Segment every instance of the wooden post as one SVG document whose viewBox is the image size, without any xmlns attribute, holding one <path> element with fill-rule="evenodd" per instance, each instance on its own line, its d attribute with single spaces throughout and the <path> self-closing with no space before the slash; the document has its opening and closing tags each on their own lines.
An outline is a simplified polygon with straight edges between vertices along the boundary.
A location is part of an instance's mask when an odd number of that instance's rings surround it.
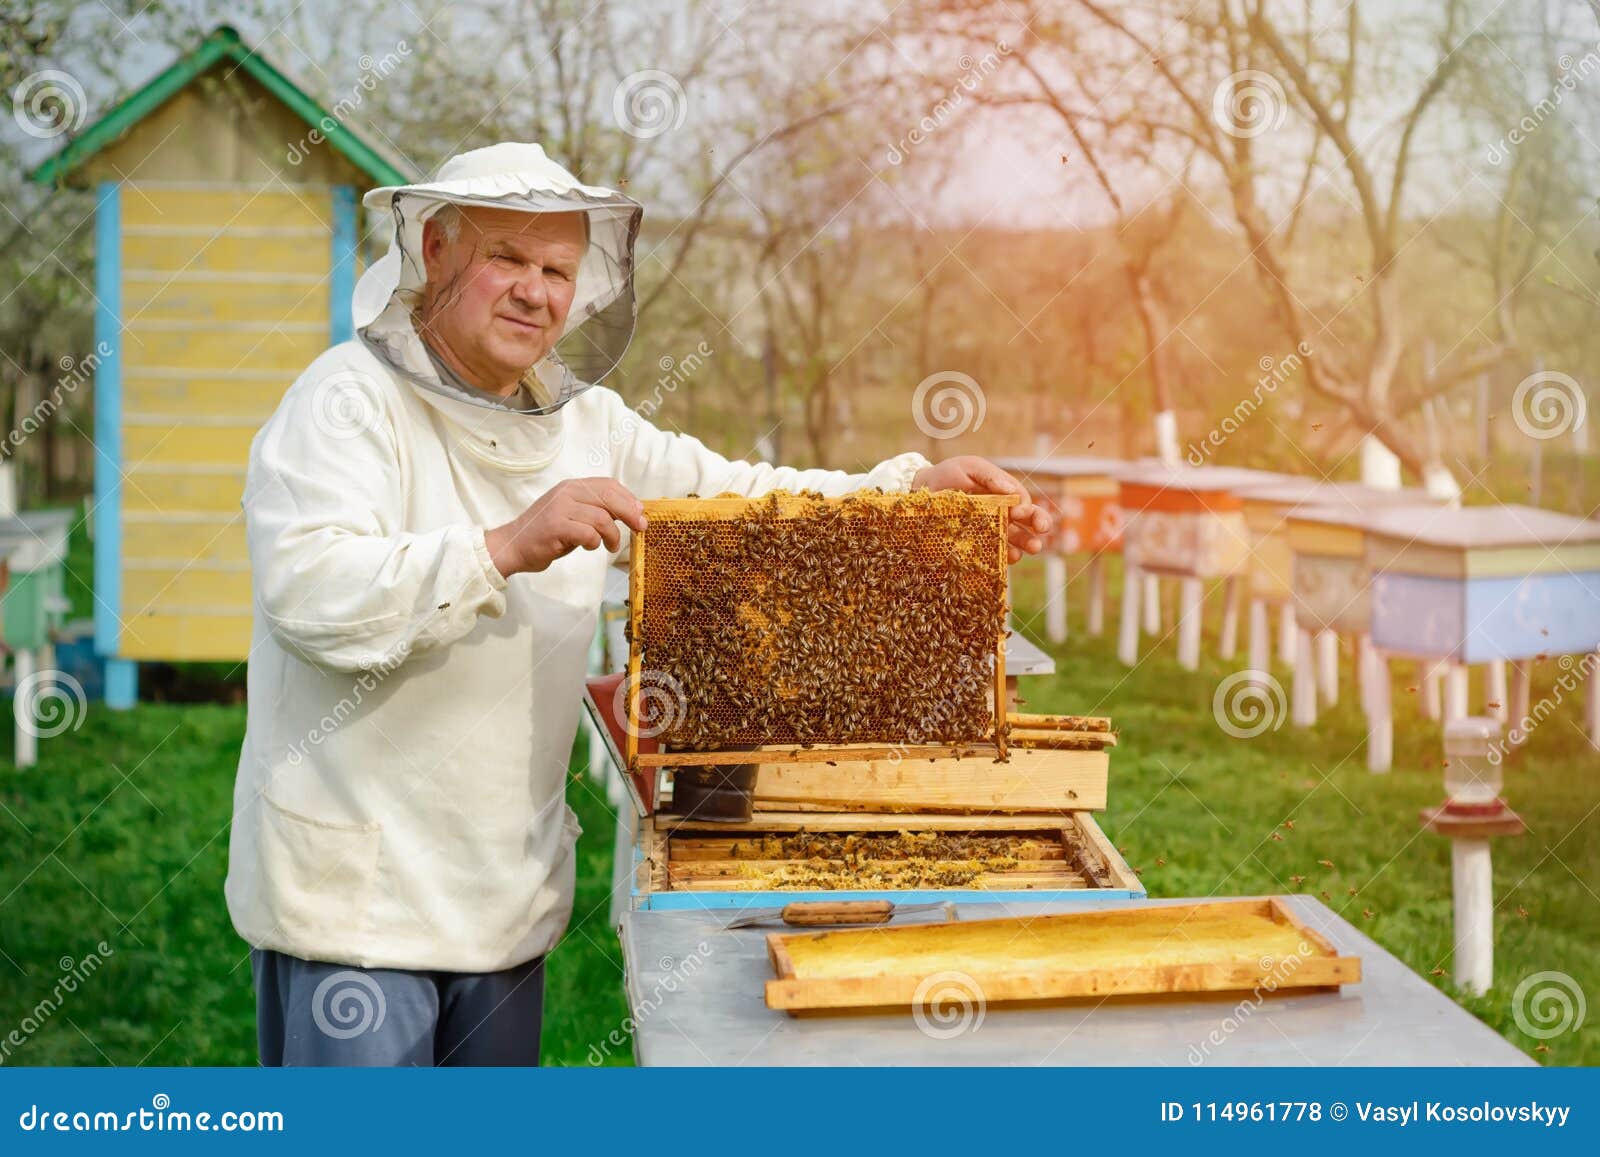
<svg viewBox="0 0 1600 1157">
<path fill-rule="evenodd" d="M 1469 710 L 1468 702 L 1469 696 L 1469 674 L 1467 666 L 1462 662 L 1450 661 L 1445 667 L 1444 723 L 1450 722 L 1467 717 Z"/>
<path fill-rule="evenodd" d="M 1161 633 L 1161 590 L 1158 575 L 1152 572 L 1142 573 L 1144 587 L 1142 596 L 1143 608 L 1143 628 L 1145 633 L 1155 637 Z"/>
<path fill-rule="evenodd" d="M 1495 719 L 1503 726 L 1507 723 L 1509 694 L 1507 674 L 1507 661 L 1503 659 L 1490 660 L 1487 673 L 1485 699 L 1485 713 Z"/>
<path fill-rule="evenodd" d="M 1292 708 L 1292 719 L 1295 726 L 1304 727 L 1315 725 L 1317 718 L 1317 693 L 1312 634 L 1308 629 L 1297 629 L 1297 641 L 1293 673 Z"/>
<path fill-rule="evenodd" d="M 1317 679 L 1322 702 L 1330 707 L 1337 705 L 1339 688 L 1339 657 L 1337 633 L 1331 630 L 1323 630 L 1316 634 L 1316 649 Z"/>
<path fill-rule="evenodd" d="M 1180 582 L 1180 599 L 1178 629 L 1178 659 L 1180 666 L 1187 670 L 1193 671 L 1199 669 L 1202 617 L 1203 585 L 1201 579 L 1194 577 L 1185 577 Z"/>
<path fill-rule="evenodd" d="M 1531 704 L 1531 684 L 1532 660 L 1522 660 L 1511 663 L 1509 701 L 1509 716 L 1510 730 L 1507 737 L 1510 744 L 1517 745 L 1527 740 L 1522 728 L 1529 715 Z"/>
<path fill-rule="evenodd" d="M 1067 611 L 1068 577 L 1067 561 L 1065 557 L 1053 551 L 1045 555 L 1045 593 L 1046 635 L 1050 642 L 1058 644 L 1066 642 L 1068 635 Z"/>
<path fill-rule="evenodd" d="M 1368 724 L 1367 764 L 1370 773 L 1385 773 L 1391 770 L 1393 755 L 1392 683 L 1388 657 L 1371 644 L 1368 638 L 1367 656 L 1368 672 L 1367 720 Z"/>
<path fill-rule="evenodd" d="M 1252 596 L 1249 603 L 1249 619 L 1248 664 L 1250 669 L 1262 672 L 1270 672 L 1272 642 L 1267 605 L 1260 597 Z"/>
<path fill-rule="evenodd" d="M 1105 566 L 1103 553 L 1096 553 L 1091 559 L 1089 566 L 1087 621 L 1086 633 L 1091 637 L 1099 637 L 1104 633 Z"/>
<path fill-rule="evenodd" d="M 1121 612 L 1119 624 L 1119 640 L 1118 657 L 1123 664 L 1130 667 L 1135 665 L 1138 659 L 1140 624 L 1140 603 L 1143 586 L 1143 578 L 1136 564 L 1130 559 L 1125 559 Z"/>
<path fill-rule="evenodd" d="M 1240 606 L 1244 594 L 1245 581 L 1241 576 L 1231 575 L 1225 579 L 1223 588 L 1224 610 L 1219 646 L 1219 657 L 1225 661 L 1232 660 L 1236 654 L 1239 628 Z"/>
</svg>

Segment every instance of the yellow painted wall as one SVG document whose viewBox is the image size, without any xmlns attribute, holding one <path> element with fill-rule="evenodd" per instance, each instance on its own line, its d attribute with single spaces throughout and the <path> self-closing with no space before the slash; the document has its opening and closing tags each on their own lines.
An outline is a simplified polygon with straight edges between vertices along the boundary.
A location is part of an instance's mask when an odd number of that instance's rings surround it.
<svg viewBox="0 0 1600 1157">
<path fill-rule="evenodd" d="M 123 538 L 121 655 L 138 659 L 244 659 L 249 651 L 252 594 L 240 502 L 249 444 L 289 384 L 328 344 L 332 214 L 330 189 L 196 188 L 155 183 L 123 188 L 123 254 Z"/>
<path fill-rule="evenodd" d="M 240 501 L 250 441 L 291 382 L 329 345 L 333 187 L 343 184 L 362 192 L 374 182 L 325 143 L 310 145 L 307 126 L 246 73 L 228 65 L 201 76 L 84 165 L 85 180 L 120 182 L 123 329 L 122 656 L 135 659 L 231 660 L 248 656 L 251 624 L 250 580 Z"/>
</svg>

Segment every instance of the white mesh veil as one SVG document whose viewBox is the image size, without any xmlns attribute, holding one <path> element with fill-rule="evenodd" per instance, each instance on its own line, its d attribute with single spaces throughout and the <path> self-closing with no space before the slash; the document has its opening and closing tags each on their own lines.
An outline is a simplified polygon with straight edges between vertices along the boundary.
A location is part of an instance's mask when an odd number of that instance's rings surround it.
<svg viewBox="0 0 1600 1157">
<path fill-rule="evenodd" d="M 589 242 L 579 267 L 573 303 L 561 337 L 536 371 L 552 401 L 531 413 L 552 414 L 578 393 L 608 376 L 624 355 L 634 330 L 636 307 L 633 284 L 634 248 L 643 212 L 639 204 L 616 190 L 580 184 L 568 171 L 547 158 L 539 145 L 507 143 L 465 153 L 446 163 L 432 182 L 371 190 L 363 203 L 393 212 L 394 239 L 388 252 L 364 274 L 353 296 L 353 320 L 363 341 L 396 372 L 430 390 L 440 385 L 410 368 L 415 363 L 404 347 L 415 339 L 408 320 L 426 278 L 421 252 L 423 222 L 444 203 L 524 210 L 531 213 L 580 211 L 589 215 Z"/>
</svg>

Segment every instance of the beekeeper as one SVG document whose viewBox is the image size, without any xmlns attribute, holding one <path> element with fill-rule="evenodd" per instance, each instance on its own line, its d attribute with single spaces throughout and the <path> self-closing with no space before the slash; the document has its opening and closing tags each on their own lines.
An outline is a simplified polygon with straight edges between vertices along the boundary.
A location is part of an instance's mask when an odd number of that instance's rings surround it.
<svg viewBox="0 0 1600 1157">
<path fill-rule="evenodd" d="M 574 901 L 574 846 L 581 829 L 562 797 L 608 556 L 645 523 L 639 498 L 808 488 L 835 495 L 866 487 L 1022 492 L 1014 480 L 981 458 L 929 462 L 905 452 L 861 475 L 728 460 L 692 437 L 660 431 L 600 382 L 617 366 L 632 334 L 634 249 L 643 209 L 618 191 L 582 184 L 534 144 L 504 143 L 451 158 L 430 183 L 373 189 L 363 203 L 394 214 L 393 246 L 359 281 L 352 304 L 357 337 L 324 351 L 294 383 L 252 444 L 243 501 L 256 603 L 248 682 L 248 724 L 236 783 L 226 896 L 234 926 L 251 948 L 263 1064 L 537 1064 L 545 958 L 563 937 Z M 1025 501 L 1013 508 L 1012 555 L 1039 550 L 1048 518 Z"/>
</svg>

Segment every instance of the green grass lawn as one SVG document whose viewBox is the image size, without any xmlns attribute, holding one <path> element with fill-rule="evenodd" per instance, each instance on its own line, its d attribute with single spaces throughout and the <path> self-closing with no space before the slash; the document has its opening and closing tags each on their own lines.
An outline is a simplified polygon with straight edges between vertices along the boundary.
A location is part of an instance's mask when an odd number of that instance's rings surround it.
<svg viewBox="0 0 1600 1157">
<path fill-rule="evenodd" d="M 1155 896 L 1218 896 L 1299 891 L 1317 895 L 1521 1048 L 1539 1043 L 1517 1029 L 1510 1005 L 1519 980 L 1544 970 L 1565 973 L 1594 1001 L 1600 1000 L 1600 804 L 1600 759 L 1580 732 L 1577 703 L 1564 704 L 1507 771 L 1507 796 L 1528 822 L 1529 833 L 1495 844 L 1497 987 L 1483 998 L 1464 998 L 1450 987 L 1449 851 L 1445 840 L 1418 831 L 1417 812 L 1442 797 L 1439 726 L 1419 720 L 1398 673 L 1396 771 L 1373 777 L 1364 770 L 1361 723 L 1348 677 L 1342 703 L 1309 732 L 1285 725 L 1251 740 L 1231 739 L 1213 721 L 1211 695 L 1226 673 L 1209 635 L 1202 671 L 1181 672 L 1169 641 L 1130 674 L 1115 661 L 1112 639 L 1082 639 L 1081 605 L 1073 602 L 1073 643 L 1055 650 L 1060 673 L 1023 684 L 1030 709 L 1108 713 L 1123 733 L 1112 760 L 1111 805 L 1102 823 Z M 42 742 L 40 765 L 26 773 L 0 762 L 0 1041 L 102 939 L 114 952 L 6 1061 L 19 1064 L 253 1064 L 253 1007 L 246 950 L 229 927 L 222 896 L 233 773 L 245 722 L 240 706 L 149 704 L 119 715 L 93 703 L 81 728 Z M 612 832 L 610 811 L 594 786 L 576 779 L 567 792 L 584 823 L 575 922 L 550 962 L 544 1044 L 547 1064 L 584 1064 L 626 1017 L 616 936 L 606 927 Z M 1600 1008 L 1580 1028 L 1549 1040 L 1544 1063 L 1600 1064 Z M 1039 567 L 1031 562 L 1016 570 L 1019 619 L 1026 624 L 1040 603 Z M 629 1063 L 624 1048 L 612 1050 L 607 1063 Z"/>
</svg>

